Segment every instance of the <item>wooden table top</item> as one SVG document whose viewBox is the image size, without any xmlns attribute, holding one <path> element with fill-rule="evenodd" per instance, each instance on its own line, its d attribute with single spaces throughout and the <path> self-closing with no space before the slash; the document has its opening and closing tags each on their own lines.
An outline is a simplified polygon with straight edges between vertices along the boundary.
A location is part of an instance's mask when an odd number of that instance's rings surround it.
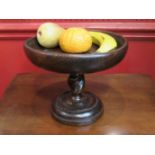
<svg viewBox="0 0 155 155">
<path fill-rule="evenodd" d="M 155 134 L 155 92 L 154 81 L 149 78 L 148 76 L 135 74 L 114 74 L 110 75 L 92 74 L 86 75 L 86 83 L 85 90 L 89 90 L 99 97 L 102 101 L 104 105 L 104 113 L 98 121 L 91 125 L 78 127 L 74 126 L 70 126 L 62 124 L 56 121 L 51 116 L 50 111 L 51 103 L 55 100 L 56 96 L 69 89 L 67 85 L 67 75 L 57 74 L 37 74 L 34 73 L 30 74 L 20 74 L 12 81 L 10 85 L 6 91 L 4 96 L 0 104 L 0 134 L 57 134 L 55 135 L 64 134 L 132 134 Z"/>
</svg>

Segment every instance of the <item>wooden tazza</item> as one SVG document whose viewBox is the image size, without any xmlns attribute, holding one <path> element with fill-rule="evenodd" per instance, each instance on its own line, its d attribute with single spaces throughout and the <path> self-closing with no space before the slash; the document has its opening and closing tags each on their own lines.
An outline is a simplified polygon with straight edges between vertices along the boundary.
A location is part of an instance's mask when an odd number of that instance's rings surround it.
<svg viewBox="0 0 155 155">
<path fill-rule="evenodd" d="M 61 73 L 65 73 L 69 74 L 68 83 L 72 91 L 65 92 L 59 96 L 57 98 L 54 104 L 52 104 L 51 113 L 53 117 L 62 122 L 66 124 L 73 125 L 87 125 L 95 121 L 100 117 L 103 112 L 103 105 L 101 100 L 90 92 L 82 92 L 85 84 L 84 73 L 91 73 L 103 70 L 112 67 L 120 62 L 124 57 L 128 48 L 128 44 L 126 39 L 120 35 L 112 32 L 103 32 L 109 34 L 115 38 L 117 42 L 118 46 L 114 49 L 107 53 L 96 53 L 97 46 L 93 45 L 89 52 L 87 53 L 75 54 L 71 54 L 65 53 L 58 47 L 50 49 L 42 48 L 38 43 L 36 38 L 31 38 L 26 41 L 24 45 L 26 55 L 30 60 L 31 62 L 39 67 L 43 68 L 47 70 L 56 72 Z"/>
</svg>

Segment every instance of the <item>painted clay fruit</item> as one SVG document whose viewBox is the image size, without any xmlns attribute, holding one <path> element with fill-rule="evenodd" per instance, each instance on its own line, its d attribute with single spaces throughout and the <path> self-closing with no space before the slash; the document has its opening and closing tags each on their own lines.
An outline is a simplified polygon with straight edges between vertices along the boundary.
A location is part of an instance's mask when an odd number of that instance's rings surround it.
<svg viewBox="0 0 155 155">
<path fill-rule="evenodd" d="M 92 44 L 92 38 L 87 30 L 83 28 L 77 27 L 73 27 L 69 28 L 62 33 L 59 40 L 59 44 L 61 48 L 64 52 L 71 53 L 82 53 L 86 52 L 91 48 Z"/>
<path fill-rule="evenodd" d="M 117 47 L 117 41 L 110 35 L 106 33 L 91 31 L 89 32 L 92 37 L 93 43 L 99 46 L 99 47 L 96 52 L 101 53 L 105 53 L 109 52 L 115 48 Z"/>
<path fill-rule="evenodd" d="M 59 41 L 59 38 L 61 34 L 64 30 L 63 28 L 56 24 L 52 23 L 44 23 L 42 24 L 41 24 L 37 30 L 37 39 L 40 45 L 46 48 L 52 48 L 57 46 Z"/>
</svg>

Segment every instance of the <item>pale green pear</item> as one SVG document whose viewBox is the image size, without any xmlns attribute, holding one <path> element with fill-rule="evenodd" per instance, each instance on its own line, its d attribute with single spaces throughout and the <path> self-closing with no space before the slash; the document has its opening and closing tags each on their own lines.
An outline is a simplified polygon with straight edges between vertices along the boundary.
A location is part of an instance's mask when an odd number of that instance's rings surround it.
<svg viewBox="0 0 155 155">
<path fill-rule="evenodd" d="M 59 38 L 61 34 L 64 30 L 62 27 L 56 24 L 52 23 L 44 23 L 40 25 L 37 31 L 37 39 L 40 45 L 46 48 L 52 48 L 57 46 L 59 41 Z"/>
</svg>

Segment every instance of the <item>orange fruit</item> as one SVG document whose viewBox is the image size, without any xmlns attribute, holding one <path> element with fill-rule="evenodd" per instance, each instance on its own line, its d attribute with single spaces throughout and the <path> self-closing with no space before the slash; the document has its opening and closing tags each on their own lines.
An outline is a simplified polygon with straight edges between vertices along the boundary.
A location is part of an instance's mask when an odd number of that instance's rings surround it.
<svg viewBox="0 0 155 155">
<path fill-rule="evenodd" d="M 77 27 L 71 27 L 73 28 L 69 28 L 62 33 L 59 39 L 59 44 L 61 48 L 64 52 L 73 53 L 81 53 L 86 52 L 91 48 L 92 44 L 92 39 L 89 33 L 86 29 Z"/>
</svg>

